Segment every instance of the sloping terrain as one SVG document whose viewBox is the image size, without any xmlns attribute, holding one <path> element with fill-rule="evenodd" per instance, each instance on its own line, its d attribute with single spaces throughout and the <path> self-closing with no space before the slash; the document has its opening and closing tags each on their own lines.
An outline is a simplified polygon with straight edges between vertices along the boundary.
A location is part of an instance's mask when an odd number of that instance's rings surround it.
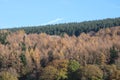
<svg viewBox="0 0 120 80">
<path fill-rule="evenodd" d="M 9 76 L 14 76 L 18 78 L 20 80 L 68 80 L 108 80 L 116 79 L 114 80 L 120 80 L 120 40 L 120 26 L 115 26 L 117 27 L 114 27 L 102 29 L 97 32 L 91 31 L 88 33 L 82 33 L 78 36 L 67 36 L 69 35 L 65 34 L 62 36 L 53 35 L 49 35 L 44 33 L 38 34 L 26 34 L 24 30 L 20 30 L 15 32 L 4 30 L 0 32 L 0 43 L 1 41 L 0 48 L 0 74 L 2 78 L 7 77 L 2 75 L 11 73 L 10 74 Z"/>
</svg>

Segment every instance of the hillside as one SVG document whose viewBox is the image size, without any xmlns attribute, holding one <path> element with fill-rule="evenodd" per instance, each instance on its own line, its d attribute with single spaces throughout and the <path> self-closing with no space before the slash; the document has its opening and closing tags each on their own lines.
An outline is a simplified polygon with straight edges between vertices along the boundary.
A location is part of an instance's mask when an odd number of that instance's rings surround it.
<svg viewBox="0 0 120 80">
<path fill-rule="evenodd" d="M 114 80 L 120 80 L 120 30 L 120 26 L 117 26 L 113 27 L 109 26 L 107 26 L 112 28 L 110 28 L 100 29 L 99 31 L 95 32 L 96 31 L 90 29 L 90 32 L 86 33 L 87 32 L 83 32 L 78 36 L 70 36 L 66 34 L 62 36 L 53 35 L 49 35 L 45 33 L 36 34 L 36 33 L 33 34 L 32 32 L 28 34 L 24 30 L 20 30 L 13 32 L 5 30 L 0 31 L 0 43 L 1 41 L 0 48 L 0 78 L 1 80 L 5 80 L 7 78 L 12 77 L 12 79 L 11 80 L 59 80 Z M 4 75 L 8 75 L 9 76 L 4 76 Z M 119 23 L 115 25 L 119 25 Z M 41 28 L 45 28 L 47 27 L 43 27 Z M 38 27 L 34 28 L 37 29 Z M 61 28 L 56 27 L 59 29 Z M 109 19 L 112 20 L 114 19 Z M 91 23 L 93 22 L 88 22 Z M 27 29 L 29 28 L 24 28 Z"/>
<path fill-rule="evenodd" d="M 107 18 L 109 19 L 97 20 L 89 21 L 79 22 L 71 23 L 57 24 L 53 25 L 39 26 L 33 26 L 27 27 L 17 28 L 9 29 L 12 31 L 16 31 L 22 29 L 28 34 L 33 33 L 46 33 L 52 35 L 61 35 L 61 36 L 65 33 L 66 33 L 70 36 L 75 35 L 75 36 L 79 36 L 80 34 L 80 33 L 84 32 L 86 33 L 92 31 L 96 32 L 100 30 L 100 29 L 107 28 L 115 26 L 120 26 L 120 18 Z"/>
</svg>

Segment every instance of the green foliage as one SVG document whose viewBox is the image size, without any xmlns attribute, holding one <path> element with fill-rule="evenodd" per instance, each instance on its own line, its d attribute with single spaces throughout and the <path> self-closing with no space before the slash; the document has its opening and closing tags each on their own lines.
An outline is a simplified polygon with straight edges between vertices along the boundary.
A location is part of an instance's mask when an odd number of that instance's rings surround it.
<svg viewBox="0 0 120 80">
<path fill-rule="evenodd" d="M 25 43 L 22 42 L 21 45 L 22 51 L 26 51 L 26 47 Z"/>
<path fill-rule="evenodd" d="M 77 71 L 80 67 L 79 61 L 78 63 L 76 60 L 70 60 L 68 66 L 68 80 L 77 80 L 78 74 L 77 76 Z"/>
<path fill-rule="evenodd" d="M 8 43 L 6 39 L 8 34 L 8 32 L 4 32 L 0 31 L 0 42 L 1 44 L 5 44 L 6 45 Z"/>
<path fill-rule="evenodd" d="M 80 66 L 79 62 L 78 62 L 75 60 L 70 60 L 68 65 L 68 69 L 70 72 L 74 72 L 78 70 Z"/>
<path fill-rule="evenodd" d="M 24 53 L 23 52 L 20 56 L 20 58 L 21 62 L 25 65 L 27 65 L 27 61 Z"/>
<path fill-rule="evenodd" d="M 119 51 L 115 49 L 114 45 L 111 49 L 110 47 L 110 60 L 109 64 L 114 64 L 116 59 L 119 57 L 118 53 Z"/>
<path fill-rule="evenodd" d="M 5 71 L 1 71 L 3 72 L 0 72 L 0 80 L 18 80 L 18 78 L 10 73 Z"/>
</svg>

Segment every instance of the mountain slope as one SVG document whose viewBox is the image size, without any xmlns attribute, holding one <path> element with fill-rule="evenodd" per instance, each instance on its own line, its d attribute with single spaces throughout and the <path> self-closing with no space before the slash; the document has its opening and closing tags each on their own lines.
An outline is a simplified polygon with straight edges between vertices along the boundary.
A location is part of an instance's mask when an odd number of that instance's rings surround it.
<svg viewBox="0 0 120 80">
<path fill-rule="evenodd" d="M 101 29 L 104 28 L 116 26 L 120 26 L 120 18 L 110 18 L 106 19 L 100 20 L 87 21 L 76 23 L 71 23 L 57 24 L 53 25 L 39 26 L 33 26 L 29 27 L 15 28 L 9 30 L 13 31 L 20 30 L 20 29 L 24 29 L 27 34 L 34 33 L 46 33 L 52 35 L 64 35 L 62 34 L 66 33 L 70 36 L 75 35 L 75 36 L 79 36 L 80 34 L 80 33 L 84 32 L 86 33 L 92 31 L 96 32 Z"/>
</svg>

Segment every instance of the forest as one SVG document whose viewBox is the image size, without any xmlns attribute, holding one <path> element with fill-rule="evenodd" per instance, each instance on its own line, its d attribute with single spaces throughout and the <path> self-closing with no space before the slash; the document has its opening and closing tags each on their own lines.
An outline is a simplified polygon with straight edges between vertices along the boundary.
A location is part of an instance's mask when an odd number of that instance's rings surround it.
<svg viewBox="0 0 120 80">
<path fill-rule="evenodd" d="M 95 21 L 90 21 L 79 23 L 73 23 L 63 24 L 49 25 L 42 27 L 37 27 L 27 28 L 29 27 L 21 28 L 16 28 L 12 29 L 0 30 L 0 80 L 120 80 L 120 18 L 116 18 L 114 19 L 107 19 Z"/>
<path fill-rule="evenodd" d="M 64 34 L 65 33 L 69 35 L 70 36 L 74 36 L 72 35 L 78 36 L 83 32 L 87 33 L 91 31 L 97 32 L 98 31 L 101 29 L 106 28 L 117 26 L 120 26 L 120 19 L 119 17 L 117 18 L 109 18 L 101 20 L 86 21 L 82 22 L 67 23 L 61 24 L 50 25 L 40 26 L 30 26 L 26 27 L 16 28 L 8 29 L 10 30 L 14 32 L 14 31 L 21 30 L 21 29 L 25 31 L 27 34 L 34 33 L 39 33 L 37 34 L 41 33 L 45 33 L 51 35 L 58 35 L 63 36 Z"/>
</svg>

